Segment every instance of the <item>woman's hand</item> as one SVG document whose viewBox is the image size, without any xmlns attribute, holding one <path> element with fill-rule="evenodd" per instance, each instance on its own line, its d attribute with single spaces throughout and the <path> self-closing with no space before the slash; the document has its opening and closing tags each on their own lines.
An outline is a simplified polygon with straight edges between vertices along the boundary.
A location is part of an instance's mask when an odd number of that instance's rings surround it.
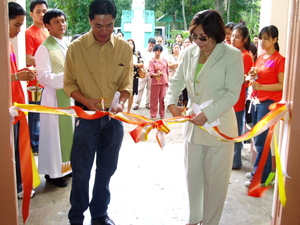
<svg viewBox="0 0 300 225">
<path fill-rule="evenodd" d="M 206 115 L 202 112 L 201 113 L 197 113 L 193 118 L 188 121 L 192 123 L 194 123 L 192 124 L 203 126 L 207 121 L 207 119 Z"/>
<path fill-rule="evenodd" d="M 251 83 L 253 90 L 261 90 L 261 86 L 258 82 L 254 81 Z"/>
<path fill-rule="evenodd" d="M 168 108 L 173 116 L 173 117 L 177 117 L 182 116 L 182 114 L 184 110 L 184 108 L 182 107 L 177 106 L 173 104 L 172 104 L 168 106 Z"/>
<path fill-rule="evenodd" d="M 248 73 L 249 76 L 251 77 L 248 79 L 253 81 L 257 79 L 258 77 L 257 72 L 257 68 L 253 67 L 252 67 L 250 71 Z"/>
</svg>

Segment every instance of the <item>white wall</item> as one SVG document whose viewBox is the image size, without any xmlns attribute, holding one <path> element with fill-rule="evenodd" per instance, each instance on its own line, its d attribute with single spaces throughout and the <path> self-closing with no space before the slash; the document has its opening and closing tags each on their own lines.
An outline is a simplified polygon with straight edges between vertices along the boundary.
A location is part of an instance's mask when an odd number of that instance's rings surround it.
<svg viewBox="0 0 300 225">
<path fill-rule="evenodd" d="M 288 38 L 287 37 L 287 33 L 288 27 L 287 25 L 289 21 L 289 9 L 290 1 L 288 0 L 261 0 L 260 26 L 260 30 L 264 27 L 269 25 L 273 25 L 277 27 L 279 31 L 279 40 L 280 54 L 284 56 L 286 56 L 286 46 Z"/>
</svg>

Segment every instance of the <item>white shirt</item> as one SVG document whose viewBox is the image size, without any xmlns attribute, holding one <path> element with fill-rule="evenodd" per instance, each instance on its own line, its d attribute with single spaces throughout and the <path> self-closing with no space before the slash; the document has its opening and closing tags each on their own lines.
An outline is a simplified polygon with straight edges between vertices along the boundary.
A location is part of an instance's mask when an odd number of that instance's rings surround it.
<svg viewBox="0 0 300 225">
<path fill-rule="evenodd" d="M 148 49 L 147 47 L 142 53 L 143 60 L 144 64 L 144 66 L 148 71 L 149 67 L 149 63 L 150 61 L 155 55 L 153 51 L 151 53 Z"/>
<path fill-rule="evenodd" d="M 162 46 L 163 48 L 163 50 L 161 54 L 162 58 L 167 60 L 169 55 L 168 48 L 164 46 Z"/>
<path fill-rule="evenodd" d="M 54 88 L 63 88 L 63 82 L 64 72 L 63 72 L 56 74 L 52 72 L 52 67 L 50 54 L 48 50 L 44 45 L 40 45 L 36 52 L 35 56 L 36 66 L 38 73 L 37 79 L 38 79 L 41 85 Z M 68 46 L 66 44 L 63 40 L 53 37 L 58 43 L 64 57 L 65 58 Z"/>
</svg>

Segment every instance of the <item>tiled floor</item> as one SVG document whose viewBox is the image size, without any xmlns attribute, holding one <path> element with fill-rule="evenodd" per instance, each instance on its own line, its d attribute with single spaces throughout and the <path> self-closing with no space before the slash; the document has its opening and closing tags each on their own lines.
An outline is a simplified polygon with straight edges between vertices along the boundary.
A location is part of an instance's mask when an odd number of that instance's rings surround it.
<svg viewBox="0 0 300 225">
<path fill-rule="evenodd" d="M 183 138 L 181 134 L 181 124 L 176 125 L 170 125 L 171 131 L 166 137 L 166 146 L 162 151 L 156 142 L 155 135 L 155 130 L 150 133 L 149 141 L 135 144 L 127 132 L 126 132 L 120 153 L 118 169 L 113 177 L 110 184 L 112 196 L 108 211 L 110 216 L 117 225 L 183 225 L 187 222 L 188 216 L 188 206 L 183 164 Z M 252 171 L 251 154 L 249 149 L 249 145 L 245 145 L 242 155 L 243 159 L 243 169 L 232 171 L 228 193 L 220 224 L 225 225 L 265 225 L 270 224 L 271 218 L 270 218 L 272 207 L 273 189 L 269 190 L 264 198 L 254 198 L 247 196 L 247 189 L 243 183 L 248 179 L 244 176 L 246 172 Z M 70 207 L 69 200 L 70 189 L 72 178 L 68 178 L 69 186 L 66 188 L 57 188 L 46 182 L 41 174 L 41 185 L 36 188 L 36 196 L 31 200 L 30 213 L 26 225 L 68 225 L 68 221 L 67 214 Z M 132 113 L 137 113 L 149 117 L 150 115 L 149 110 L 142 108 Z M 85 214 L 85 225 L 91 225 L 89 213 L 88 209 Z M 124 125 L 124 129 L 127 131 L 134 129 L 133 125 Z M 21 213 L 21 200 L 19 200 L 19 209 Z M 22 224 L 21 214 L 20 212 L 20 224 Z M 90 184 L 92 188 L 93 181 L 91 179 Z"/>
</svg>

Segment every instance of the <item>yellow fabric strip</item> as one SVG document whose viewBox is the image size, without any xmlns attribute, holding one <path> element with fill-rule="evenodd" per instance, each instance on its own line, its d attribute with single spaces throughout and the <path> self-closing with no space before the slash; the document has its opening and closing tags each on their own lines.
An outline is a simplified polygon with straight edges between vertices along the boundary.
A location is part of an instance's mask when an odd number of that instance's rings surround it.
<svg viewBox="0 0 300 225">
<path fill-rule="evenodd" d="M 285 207 L 286 202 L 286 198 L 284 182 L 282 170 L 281 164 L 280 157 L 278 149 L 276 134 L 276 132 L 274 133 L 275 147 L 275 154 L 276 166 L 278 181 L 279 195 L 282 206 Z"/>
</svg>

